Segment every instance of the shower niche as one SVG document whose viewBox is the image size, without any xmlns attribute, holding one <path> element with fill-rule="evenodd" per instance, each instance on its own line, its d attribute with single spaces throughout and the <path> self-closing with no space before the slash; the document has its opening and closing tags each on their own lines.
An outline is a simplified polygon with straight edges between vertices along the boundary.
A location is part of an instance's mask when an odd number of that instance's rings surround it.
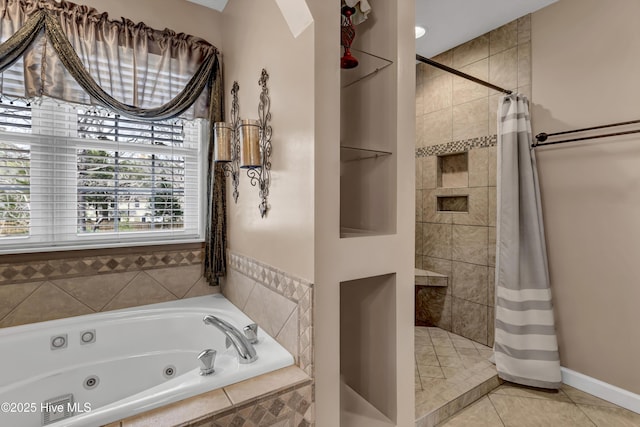
<svg viewBox="0 0 640 427">
<path fill-rule="evenodd" d="M 469 207 L 468 195 L 463 195 L 459 196 L 437 196 L 437 212 L 453 212 L 468 213 Z"/>
<path fill-rule="evenodd" d="M 468 187 L 469 177 L 469 167 L 468 152 L 463 152 L 460 153 L 437 156 L 437 186 L 443 188 Z"/>
</svg>

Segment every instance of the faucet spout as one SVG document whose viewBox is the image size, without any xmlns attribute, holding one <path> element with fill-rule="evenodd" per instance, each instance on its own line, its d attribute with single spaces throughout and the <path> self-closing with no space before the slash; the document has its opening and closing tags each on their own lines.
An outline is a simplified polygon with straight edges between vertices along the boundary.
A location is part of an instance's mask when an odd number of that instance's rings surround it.
<svg viewBox="0 0 640 427">
<path fill-rule="evenodd" d="M 239 363 L 244 364 L 248 364 L 256 361 L 258 357 L 255 348 L 243 334 L 243 333 L 229 323 L 224 320 L 212 315 L 206 315 L 203 319 L 203 323 L 214 326 L 224 333 L 234 347 L 238 355 Z"/>
</svg>

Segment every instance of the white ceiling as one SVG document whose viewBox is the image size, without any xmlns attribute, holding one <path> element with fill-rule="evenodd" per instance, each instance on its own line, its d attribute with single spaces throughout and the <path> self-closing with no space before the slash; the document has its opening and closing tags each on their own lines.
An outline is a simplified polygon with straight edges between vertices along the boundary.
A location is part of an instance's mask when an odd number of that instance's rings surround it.
<svg viewBox="0 0 640 427">
<path fill-rule="evenodd" d="M 424 27 L 427 31 L 425 36 L 416 40 L 416 53 L 426 57 L 431 57 L 466 42 L 522 16 L 535 11 L 553 3 L 558 0 L 416 0 L 416 25 Z"/>
<path fill-rule="evenodd" d="M 427 31 L 426 35 L 416 41 L 416 53 L 426 57 L 431 57 L 461 44 L 522 16 L 535 11 L 553 3 L 558 0 L 416 0 L 416 24 L 424 27 Z M 219 11 L 224 10 L 228 0 L 187 0 Z M 375 0 L 371 0 L 372 6 L 375 14 Z"/>
<path fill-rule="evenodd" d="M 227 4 L 228 0 L 186 0 L 188 1 L 199 4 L 206 7 L 222 12 Z"/>
</svg>

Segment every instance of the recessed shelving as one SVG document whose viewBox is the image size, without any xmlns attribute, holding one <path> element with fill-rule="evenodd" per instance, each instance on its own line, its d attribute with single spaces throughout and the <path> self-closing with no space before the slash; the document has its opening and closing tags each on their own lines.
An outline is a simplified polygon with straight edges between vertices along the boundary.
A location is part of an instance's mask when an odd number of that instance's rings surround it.
<svg viewBox="0 0 640 427">
<path fill-rule="evenodd" d="M 380 233 L 369 230 L 355 228 L 345 227 L 340 227 L 340 238 L 359 237 L 372 236 L 379 235 Z"/>
<path fill-rule="evenodd" d="M 379 150 L 346 146 L 340 146 L 340 162 L 349 162 L 382 157 L 391 155 L 392 153 L 388 151 Z"/>
<path fill-rule="evenodd" d="M 395 401 L 397 380 L 395 367 L 396 353 L 396 307 L 395 303 L 396 275 L 392 274 L 369 277 L 340 282 L 340 369 L 341 379 L 350 390 L 351 399 L 343 400 L 343 404 L 348 404 L 350 400 L 362 409 L 354 411 L 349 411 L 349 404 L 342 407 L 343 412 L 356 412 L 362 415 L 366 407 L 366 413 L 378 414 L 376 423 L 354 424 L 372 426 L 396 425 L 393 421 L 397 410 Z"/>
<path fill-rule="evenodd" d="M 468 213 L 468 195 L 461 195 L 459 196 L 437 196 L 437 212 L 459 212 Z"/>
<path fill-rule="evenodd" d="M 348 87 L 377 73 L 393 64 L 393 61 L 377 55 L 361 50 L 352 47 L 351 49 L 356 55 L 359 61 L 359 65 L 355 68 L 351 69 L 341 69 L 341 86 L 344 88 Z"/>
<path fill-rule="evenodd" d="M 340 238 L 391 234 L 395 232 L 397 206 L 393 202 L 396 198 L 396 151 L 395 118 L 390 100 L 395 99 L 394 62 L 372 52 L 371 45 L 364 50 L 351 47 L 353 53 L 360 63 L 354 69 L 341 69 L 340 176 Z M 373 41 L 367 39 L 376 33 L 376 37 L 383 37 L 376 25 L 376 32 L 371 28 L 361 31 L 355 41 L 368 45 Z M 375 48 L 382 46 L 376 41 Z"/>
<path fill-rule="evenodd" d="M 438 170 L 437 175 L 438 187 L 444 187 L 448 188 L 459 187 L 468 187 L 468 152 L 462 152 L 462 153 L 442 155 L 438 157 Z"/>
</svg>

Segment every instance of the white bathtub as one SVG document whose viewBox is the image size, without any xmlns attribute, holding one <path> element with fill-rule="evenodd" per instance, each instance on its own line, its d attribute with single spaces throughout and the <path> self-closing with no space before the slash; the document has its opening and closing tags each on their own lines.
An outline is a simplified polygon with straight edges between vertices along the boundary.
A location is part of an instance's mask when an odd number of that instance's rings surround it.
<svg viewBox="0 0 640 427">
<path fill-rule="evenodd" d="M 259 342 L 255 347 L 259 358 L 252 364 L 239 364 L 234 347 L 225 350 L 225 337 L 217 328 L 203 324 L 202 317 L 207 314 L 218 316 L 240 329 L 253 322 L 220 294 L 96 314 L 0 329 L 0 427 L 41 427 L 45 415 L 55 419 L 61 408 L 53 404 L 47 407 L 45 401 L 73 393 L 74 405 L 62 404 L 64 409 L 71 409 L 76 415 L 47 425 L 56 427 L 92 427 L 102 425 L 293 364 L 293 357 L 271 337 L 259 329 Z M 200 376 L 198 354 L 207 348 L 218 350 L 214 375 Z M 67 348 L 52 350 L 51 338 L 67 334 Z M 95 342 L 81 345 L 81 333 L 95 329 Z M 97 386 L 87 389 L 84 381 L 93 376 L 98 377 Z M 166 367 L 173 368 L 174 376 L 166 378 Z"/>
</svg>

